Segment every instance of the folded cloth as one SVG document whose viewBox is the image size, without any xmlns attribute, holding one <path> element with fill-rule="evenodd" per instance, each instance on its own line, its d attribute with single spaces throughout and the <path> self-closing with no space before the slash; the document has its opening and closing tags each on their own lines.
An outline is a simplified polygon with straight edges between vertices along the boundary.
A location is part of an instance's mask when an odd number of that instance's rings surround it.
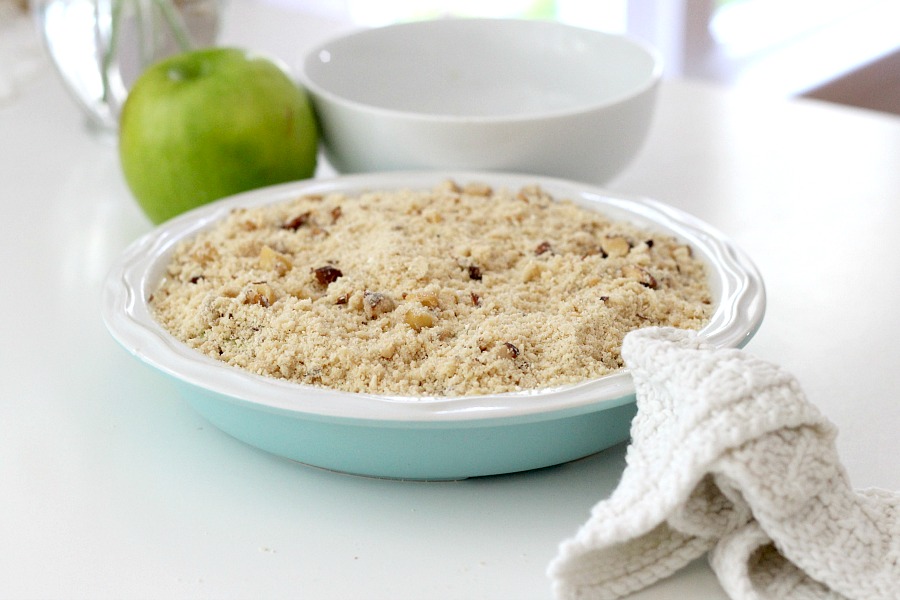
<svg viewBox="0 0 900 600">
<path fill-rule="evenodd" d="M 733 600 L 808 599 L 897 600 L 900 596 L 900 493 L 873 490 L 854 492 L 835 449 L 836 429 L 805 397 L 793 376 L 738 349 L 716 349 L 699 341 L 695 333 L 667 328 L 646 328 L 626 335 L 621 353 L 635 383 L 638 412 L 634 420 L 622 479 L 610 497 L 594 506 L 590 517 L 573 538 L 563 542 L 548 570 L 557 599 L 601 600 L 623 597 L 668 576 L 705 553 L 723 588 Z"/>
</svg>

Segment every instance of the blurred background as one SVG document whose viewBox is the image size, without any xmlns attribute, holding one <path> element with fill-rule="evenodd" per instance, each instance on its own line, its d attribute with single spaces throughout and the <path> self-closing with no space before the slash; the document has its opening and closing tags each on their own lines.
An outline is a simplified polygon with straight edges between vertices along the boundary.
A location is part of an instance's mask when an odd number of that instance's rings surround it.
<svg viewBox="0 0 900 600">
<path fill-rule="evenodd" d="M 251 0 L 274 9 L 304 11 L 366 27 L 415 19 L 455 16 L 515 17 L 552 19 L 606 31 L 630 33 L 655 45 L 666 59 L 666 77 L 687 77 L 721 83 L 749 93 L 783 97 L 806 96 L 900 115 L 900 0 L 445 0 Z M 24 31 L 31 26 L 26 16 L 28 0 L 0 0 L 0 101 L 17 81 L 28 77 L 37 56 Z M 231 23 L 233 30 L 245 24 Z"/>
<path fill-rule="evenodd" d="M 295 0 L 265 0 L 285 6 L 302 8 L 367 26 L 376 26 L 406 20 L 444 16 L 522 17 L 552 19 L 601 30 L 630 33 L 655 45 L 665 56 L 667 77 L 690 77 L 722 83 L 748 92 L 788 97 L 802 95 L 900 114 L 900 0 L 491 0 Z"/>
</svg>

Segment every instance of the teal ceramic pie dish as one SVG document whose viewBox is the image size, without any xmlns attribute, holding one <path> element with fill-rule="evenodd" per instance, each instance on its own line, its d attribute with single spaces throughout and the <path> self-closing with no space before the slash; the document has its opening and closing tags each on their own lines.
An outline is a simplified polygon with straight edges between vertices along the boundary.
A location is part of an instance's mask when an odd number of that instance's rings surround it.
<svg viewBox="0 0 900 600">
<path fill-rule="evenodd" d="M 205 356 L 173 337 L 154 318 L 147 303 L 178 243 L 215 224 L 233 209 L 285 201 L 301 194 L 347 193 L 404 188 L 429 189 L 446 180 L 484 182 L 496 187 L 516 188 L 537 184 L 557 198 L 566 198 L 615 218 L 671 235 L 690 245 L 693 253 L 707 264 L 714 301 L 714 314 L 699 336 L 718 347 L 742 347 L 761 325 L 765 309 L 765 291 L 761 277 L 749 258 L 725 236 L 694 217 L 656 201 L 619 195 L 581 183 L 536 176 L 481 172 L 415 172 L 368 174 L 301 181 L 248 192 L 201 207 L 170 220 L 131 244 L 112 268 L 103 287 L 102 316 L 113 337 L 138 360 L 162 374 L 196 411 L 224 432 L 254 447 L 309 465 L 352 474 L 396 479 L 443 480 L 508 473 L 555 465 L 587 456 L 628 439 L 630 423 L 636 411 L 633 385 L 627 370 L 570 386 L 492 395 L 456 397 L 399 397 L 344 392 L 259 376 Z"/>
</svg>

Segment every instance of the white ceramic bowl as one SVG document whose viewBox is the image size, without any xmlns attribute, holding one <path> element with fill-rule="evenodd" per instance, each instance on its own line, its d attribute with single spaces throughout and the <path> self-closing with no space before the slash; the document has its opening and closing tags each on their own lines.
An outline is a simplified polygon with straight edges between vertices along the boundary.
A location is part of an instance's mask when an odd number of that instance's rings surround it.
<svg viewBox="0 0 900 600">
<path fill-rule="evenodd" d="M 326 158 L 341 173 L 420 169 L 466 169 L 532 173 L 603 184 L 624 169 L 640 150 L 650 128 L 662 65 L 656 51 L 630 38 L 546 21 L 486 19 L 445 19 L 401 24 L 351 33 L 315 47 L 304 57 L 299 74 L 302 85 L 309 91 L 320 121 Z"/>
<path fill-rule="evenodd" d="M 612 217 L 677 237 L 708 265 L 715 304 L 714 315 L 699 335 L 718 347 L 740 347 L 750 339 L 762 321 L 765 306 L 764 284 L 750 260 L 724 236 L 699 220 L 658 202 L 614 195 L 583 184 L 541 177 L 491 173 L 424 172 L 349 176 L 332 179 L 310 180 L 257 190 L 212 203 L 173 219 L 133 243 L 110 272 L 103 291 L 102 315 L 113 336 L 139 360 L 168 376 L 194 408 L 222 430 L 258 448 L 308 464 L 349 473 L 402 479 L 451 479 L 512 472 L 558 464 L 594 453 L 627 439 L 635 408 L 633 383 L 625 371 L 575 385 L 537 391 L 454 398 L 416 398 L 347 393 L 258 376 L 203 355 L 168 334 L 149 312 L 147 300 L 156 287 L 177 244 L 222 219 L 234 208 L 280 202 L 299 195 L 401 188 L 430 189 L 448 177 L 460 182 L 476 180 L 515 189 L 535 182 L 557 198 L 567 198 Z"/>
</svg>

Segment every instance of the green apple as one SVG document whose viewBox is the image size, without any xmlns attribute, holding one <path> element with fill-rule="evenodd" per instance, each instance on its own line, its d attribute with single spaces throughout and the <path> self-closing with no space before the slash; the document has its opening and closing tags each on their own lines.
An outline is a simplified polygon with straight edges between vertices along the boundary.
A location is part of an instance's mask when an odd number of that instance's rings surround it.
<svg viewBox="0 0 900 600">
<path fill-rule="evenodd" d="M 312 106 L 305 91 L 297 85 L 280 65 L 265 57 L 235 48 L 212 48 L 187 52 L 163 60 L 147 68 L 133 85 L 124 104 L 119 124 L 119 157 L 126 182 L 143 210 L 154 223 L 159 223 L 196 206 L 236 193 L 272 184 L 311 177 L 316 167 L 318 132 Z"/>
</svg>

